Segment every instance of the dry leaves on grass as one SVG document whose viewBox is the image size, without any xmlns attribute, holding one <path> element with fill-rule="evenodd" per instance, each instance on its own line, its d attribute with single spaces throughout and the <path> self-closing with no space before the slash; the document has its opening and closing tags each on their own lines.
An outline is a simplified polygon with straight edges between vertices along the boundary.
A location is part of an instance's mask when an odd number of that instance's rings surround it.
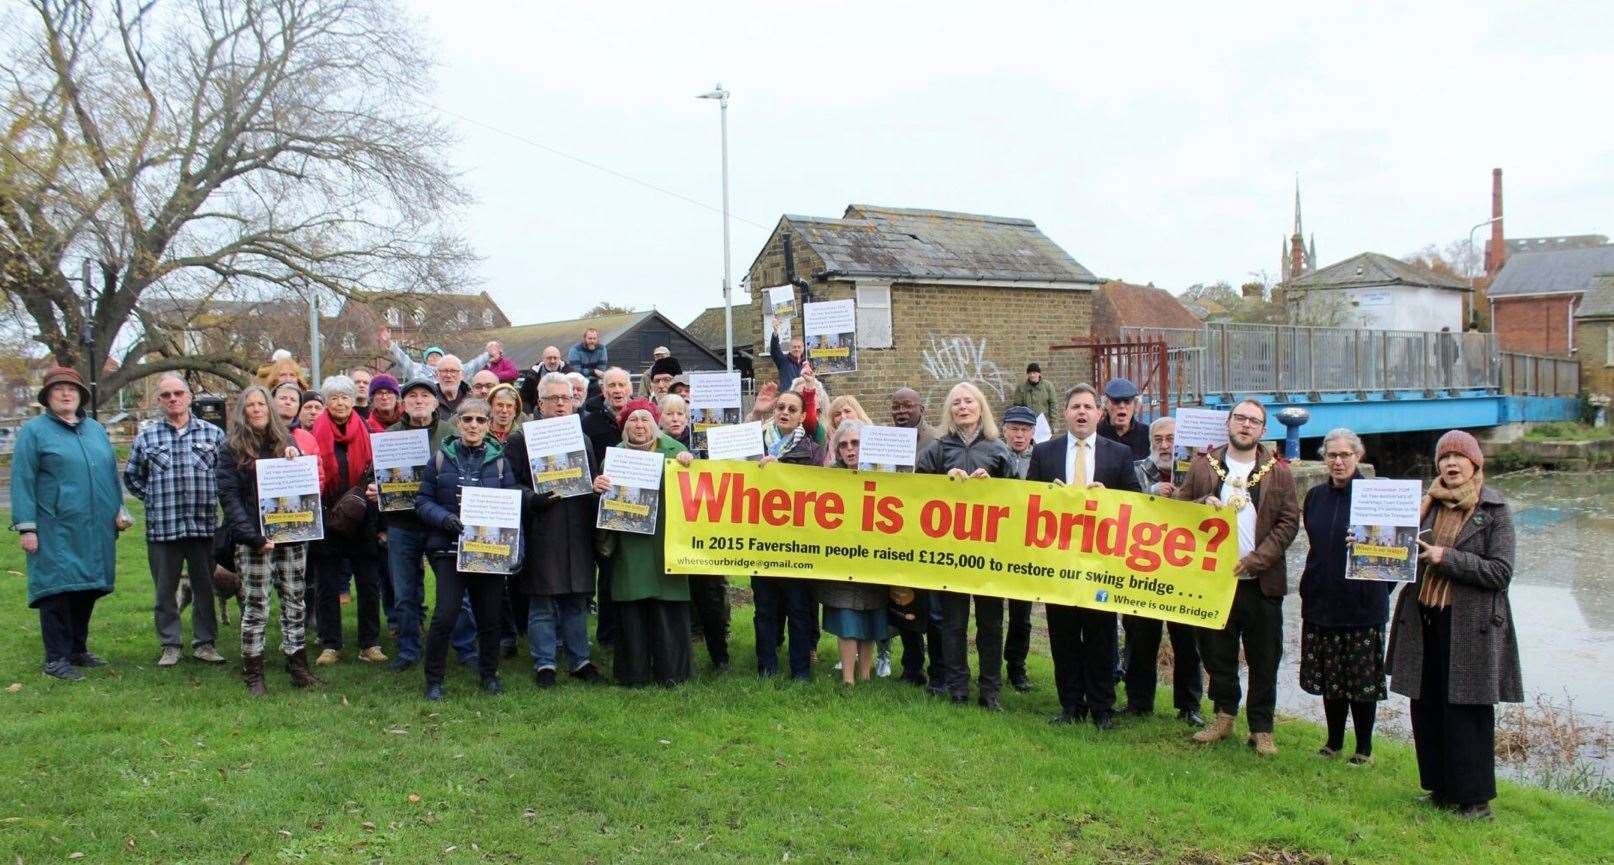
<svg viewBox="0 0 1614 865">
<path fill-rule="evenodd" d="M 1214 854 L 1201 851 L 1190 852 L 1179 859 L 1179 865 L 1336 865 L 1332 856 L 1320 856 L 1306 852 L 1271 848 L 1260 848 L 1246 853 L 1234 860 L 1228 860 Z M 1347 865 L 1344 860 L 1337 865 Z"/>
</svg>

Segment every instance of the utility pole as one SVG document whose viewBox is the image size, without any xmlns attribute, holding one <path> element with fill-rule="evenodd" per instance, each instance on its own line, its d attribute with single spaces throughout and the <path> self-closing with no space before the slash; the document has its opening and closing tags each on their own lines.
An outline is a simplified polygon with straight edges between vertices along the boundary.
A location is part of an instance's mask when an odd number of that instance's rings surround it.
<svg viewBox="0 0 1614 865">
<path fill-rule="evenodd" d="M 91 260 L 86 258 L 82 264 L 81 277 L 86 293 L 81 334 L 81 342 L 85 349 L 89 388 L 89 411 L 91 418 L 98 421 L 98 364 L 96 364 L 94 323 L 95 307 L 95 289 L 93 283 L 94 268 Z"/>
<path fill-rule="evenodd" d="M 321 364 L 321 355 L 319 322 L 320 310 L 317 289 L 305 282 L 305 286 L 308 291 L 308 303 L 310 346 L 310 366 L 311 386 L 317 389 L 321 380 L 320 370 Z"/>
<path fill-rule="evenodd" d="M 719 102 L 720 112 L 722 177 L 723 270 L 722 288 L 725 311 L 725 370 L 732 373 L 734 348 L 733 331 L 733 315 L 731 285 L 729 193 L 727 130 L 726 115 L 730 93 L 719 82 L 714 90 L 696 97 L 703 99 L 715 99 Z"/>
</svg>

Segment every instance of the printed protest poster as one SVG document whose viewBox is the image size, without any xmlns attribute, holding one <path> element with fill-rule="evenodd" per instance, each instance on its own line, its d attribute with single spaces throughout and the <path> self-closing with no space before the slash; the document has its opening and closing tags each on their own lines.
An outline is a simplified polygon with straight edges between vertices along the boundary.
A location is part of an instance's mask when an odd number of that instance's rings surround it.
<svg viewBox="0 0 1614 865">
<path fill-rule="evenodd" d="M 803 332 L 807 358 L 818 375 L 857 371 L 855 302 L 850 299 L 803 304 Z"/>
<path fill-rule="evenodd" d="M 592 477 L 587 456 L 587 443 L 582 430 L 579 416 L 573 415 L 524 422 L 522 426 L 534 491 L 540 494 L 549 493 L 559 498 L 591 494 Z"/>
<path fill-rule="evenodd" d="M 463 527 L 458 544 L 457 569 L 464 572 L 496 574 L 507 574 L 515 572 L 521 561 L 521 490 L 475 487 L 463 487 L 462 491 L 459 517 Z"/>
<path fill-rule="evenodd" d="M 861 429 L 858 470 L 902 472 L 912 472 L 916 463 L 917 428 L 865 425 Z"/>
<path fill-rule="evenodd" d="M 319 457 L 310 455 L 291 460 L 275 458 L 257 460 L 255 466 L 259 503 L 260 531 L 267 540 L 277 543 L 323 540 L 323 519 L 319 488 L 318 465 Z"/>
<path fill-rule="evenodd" d="M 707 439 L 707 458 L 712 460 L 749 459 L 761 456 L 765 451 L 763 442 L 762 425 L 759 420 L 741 424 L 711 427 L 706 431 Z"/>
<path fill-rule="evenodd" d="M 763 319 L 763 339 L 765 344 L 770 343 L 772 336 L 777 335 L 782 347 L 788 350 L 788 345 L 794 331 L 793 320 L 797 312 L 793 285 L 786 285 L 762 289 Z"/>
<path fill-rule="evenodd" d="M 1225 624 L 1237 584 L 1233 571 L 1239 555 L 1233 513 L 1200 504 L 1101 489 L 997 479 L 954 481 L 943 476 L 912 473 L 826 471 L 815 466 L 697 461 L 685 467 L 668 460 L 665 469 L 665 563 L 668 573 L 846 580 L 1071 605 L 1215 628 Z"/>
<path fill-rule="evenodd" d="M 1348 545 L 1346 579 L 1411 583 L 1416 577 L 1417 540 L 1422 486 L 1418 480 L 1376 479 L 1353 479 L 1351 488 L 1350 531 L 1357 540 Z"/>
<path fill-rule="evenodd" d="M 707 431 L 713 427 L 739 424 L 742 416 L 741 372 L 706 372 L 690 374 L 689 411 L 693 448 L 698 453 L 704 453 L 708 450 Z"/>
<path fill-rule="evenodd" d="M 431 458 L 429 434 L 426 429 L 373 433 L 371 437 L 376 482 L 378 489 L 380 509 L 385 512 L 414 510 L 414 499 L 419 490 L 422 470 Z"/>
<path fill-rule="evenodd" d="M 611 487 L 600 498 L 596 528 L 644 534 L 654 534 L 656 529 L 660 487 L 665 459 L 659 451 L 642 451 L 634 449 L 611 447 L 607 449 L 602 473 L 611 480 Z"/>
<path fill-rule="evenodd" d="M 1193 454 L 1205 452 L 1227 443 L 1227 423 L 1229 412 L 1225 410 L 1190 408 L 1178 408 L 1174 414 L 1175 419 L 1173 485 L 1182 486 L 1191 465 Z"/>
</svg>

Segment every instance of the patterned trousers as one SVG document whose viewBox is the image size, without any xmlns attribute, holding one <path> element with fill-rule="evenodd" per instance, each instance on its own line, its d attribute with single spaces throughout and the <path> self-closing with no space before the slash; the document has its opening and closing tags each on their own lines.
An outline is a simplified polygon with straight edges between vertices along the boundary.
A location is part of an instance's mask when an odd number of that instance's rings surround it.
<svg viewBox="0 0 1614 865">
<path fill-rule="evenodd" d="M 305 644 L 305 572 L 307 543 L 277 544 L 267 554 L 240 544 L 235 547 L 235 565 L 244 587 L 245 601 L 241 622 L 241 648 L 243 656 L 261 656 L 265 650 L 265 631 L 268 613 L 268 595 L 271 582 L 280 599 L 281 651 L 289 656 L 303 649 Z"/>
</svg>

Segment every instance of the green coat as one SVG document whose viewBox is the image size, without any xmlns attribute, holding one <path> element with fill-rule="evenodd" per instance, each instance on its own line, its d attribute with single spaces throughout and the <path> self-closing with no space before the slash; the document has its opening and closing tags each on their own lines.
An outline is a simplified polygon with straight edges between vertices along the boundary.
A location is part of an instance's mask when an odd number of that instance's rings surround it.
<svg viewBox="0 0 1614 865">
<path fill-rule="evenodd" d="M 114 453 L 102 425 L 87 417 L 70 426 L 49 413 L 25 422 L 19 430 L 12 461 L 11 486 L 13 528 L 37 531 L 40 551 L 27 557 L 28 602 L 33 608 L 45 597 L 72 591 L 92 591 L 106 595 L 114 590 L 117 532 L 115 523 L 122 506 L 122 492 Z"/>
<path fill-rule="evenodd" d="M 667 601 L 690 601 L 688 578 L 684 574 L 666 574 L 664 553 L 665 515 L 668 504 L 664 491 L 657 510 L 657 527 L 654 535 L 625 532 L 612 532 L 616 540 L 611 558 L 612 566 L 610 595 L 613 601 L 625 602 L 652 599 Z M 659 434 L 655 446 L 667 458 L 672 458 L 688 449 L 665 434 Z"/>
<path fill-rule="evenodd" d="M 1045 377 L 1034 384 L 1027 380 L 1020 383 L 1015 389 L 1010 400 L 1010 406 L 1018 405 L 1027 407 L 1035 414 L 1043 414 L 1051 425 L 1063 414 L 1054 388 Z"/>
</svg>

